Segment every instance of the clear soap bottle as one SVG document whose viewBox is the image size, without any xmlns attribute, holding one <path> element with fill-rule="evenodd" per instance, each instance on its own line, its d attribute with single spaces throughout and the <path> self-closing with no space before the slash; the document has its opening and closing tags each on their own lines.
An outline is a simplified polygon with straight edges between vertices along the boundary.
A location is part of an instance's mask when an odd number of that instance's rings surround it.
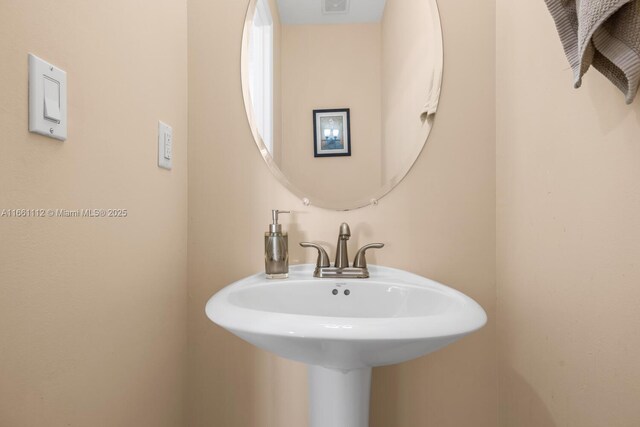
<svg viewBox="0 0 640 427">
<path fill-rule="evenodd" d="M 269 226 L 269 230 L 265 234 L 264 240 L 265 246 L 265 271 L 267 279 L 282 279 L 288 277 L 288 237 L 287 233 L 282 231 L 282 225 L 278 223 L 279 214 L 290 213 L 290 211 L 272 210 L 272 222 Z"/>
</svg>

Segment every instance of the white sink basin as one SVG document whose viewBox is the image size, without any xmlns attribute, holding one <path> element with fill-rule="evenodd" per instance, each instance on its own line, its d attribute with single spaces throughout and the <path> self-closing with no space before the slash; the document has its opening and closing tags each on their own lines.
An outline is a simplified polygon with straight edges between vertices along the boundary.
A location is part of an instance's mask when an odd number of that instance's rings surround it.
<svg viewBox="0 0 640 427">
<path fill-rule="evenodd" d="M 486 313 L 476 302 L 462 293 L 428 279 L 400 270 L 369 265 L 371 278 L 341 280 L 312 278 L 313 265 L 298 265 L 291 268 L 289 280 L 266 280 L 263 273 L 246 278 L 226 287 L 211 298 L 206 307 L 207 316 L 214 322 L 256 346 L 275 353 L 283 357 L 315 365 L 341 369 L 351 369 L 392 364 L 412 359 L 436 350 L 482 327 L 486 321 Z"/>
<path fill-rule="evenodd" d="M 284 357 L 312 365 L 310 371 L 311 415 L 310 426 L 315 427 L 353 427 L 366 426 L 368 422 L 368 402 L 371 367 L 403 362 L 432 352 L 482 327 L 487 319 L 484 310 L 473 300 L 460 292 L 428 279 L 401 270 L 369 265 L 370 279 L 313 279 L 314 265 L 291 266 L 289 280 L 267 280 L 264 274 L 254 275 L 229 285 L 214 295 L 207 303 L 206 313 L 212 321 L 254 345 Z"/>
</svg>

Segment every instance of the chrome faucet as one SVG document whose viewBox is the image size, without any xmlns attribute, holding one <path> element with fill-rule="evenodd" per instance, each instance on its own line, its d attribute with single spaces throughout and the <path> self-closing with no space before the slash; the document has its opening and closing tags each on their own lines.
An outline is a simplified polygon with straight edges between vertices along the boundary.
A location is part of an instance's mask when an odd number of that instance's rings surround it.
<svg viewBox="0 0 640 427">
<path fill-rule="evenodd" d="M 337 268 L 348 268 L 349 266 L 347 246 L 347 242 L 351 235 L 350 229 L 347 223 L 342 223 L 340 227 L 336 250 L 336 254 L 334 266 Z"/>
<path fill-rule="evenodd" d="M 353 267 L 349 266 L 347 243 L 351 235 L 350 229 L 347 223 L 342 223 L 340 227 L 337 245 L 335 262 L 333 268 L 330 264 L 328 255 L 325 249 L 321 246 L 317 244 L 309 242 L 301 242 L 300 246 L 307 248 L 313 248 L 318 251 L 318 255 L 314 272 L 314 277 L 323 278 L 369 278 L 369 273 L 365 255 L 367 250 L 375 248 L 378 249 L 385 246 L 381 243 L 371 243 L 360 248 L 357 252 L 354 261 Z"/>
</svg>

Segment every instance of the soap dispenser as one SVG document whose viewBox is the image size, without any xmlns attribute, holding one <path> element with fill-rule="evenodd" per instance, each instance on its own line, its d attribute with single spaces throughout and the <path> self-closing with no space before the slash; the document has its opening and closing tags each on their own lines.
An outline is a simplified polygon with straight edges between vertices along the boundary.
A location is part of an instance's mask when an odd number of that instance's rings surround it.
<svg viewBox="0 0 640 427">
<path fill-rule="evenodd" d="M 282 233 L 282 225 L 278 223 L 279 214 L 290 213 L 290 211 L 272 210 L 272 222 L 269 226 L 269 230 L 265 234 L 265 270 L 267 279 L 282 279 L 288 277 L 288 237 L 286 232 Z"/>
</svg>

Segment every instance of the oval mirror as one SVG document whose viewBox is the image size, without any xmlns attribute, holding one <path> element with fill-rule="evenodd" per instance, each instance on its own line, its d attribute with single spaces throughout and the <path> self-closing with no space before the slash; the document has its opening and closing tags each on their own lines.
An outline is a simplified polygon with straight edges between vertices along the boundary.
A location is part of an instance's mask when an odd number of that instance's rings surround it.
<svg viewBox="0 0 640 427">
<path fill-rule="evenodd" d="M 352 209 L 375 203 L 403 179 L 421 152 L 431 129 L 440 94 L 443 61 L 441 28 L 436 0 L 250 0 L 244 29 L 242 52 L 242 85 L 246 112 L 255 141 L 266 163 L 279 181 L 308 204 L 338 210 Z"/>
</svg>

